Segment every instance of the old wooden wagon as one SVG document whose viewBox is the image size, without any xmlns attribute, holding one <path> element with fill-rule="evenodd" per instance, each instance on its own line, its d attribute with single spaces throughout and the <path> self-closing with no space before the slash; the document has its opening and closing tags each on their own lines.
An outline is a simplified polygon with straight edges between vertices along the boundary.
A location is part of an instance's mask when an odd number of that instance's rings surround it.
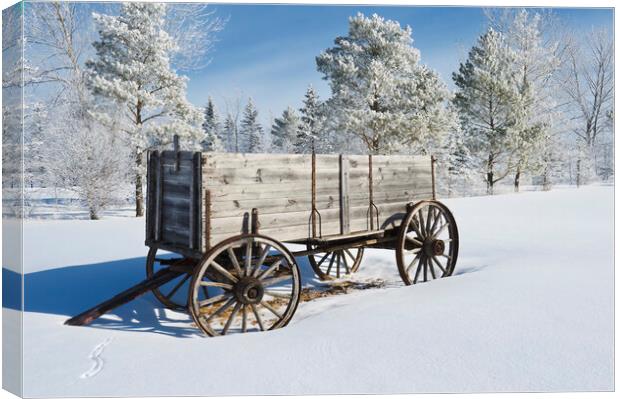
<svg viewBox="0 0 620 399">
<path fill-rule="evenodd" d="M 67 324 L 80 325 L 88 323 L 102 314 L 150 290 L 166 308 L 187 309 L 200 329 L 211 336 L 237 332 L 269 330 L 285 326 L 291 320 L 300 299 L 301 281 L 296 258 L 307 256 L 309 264 L 320 279 L 338 279 L 356 272 L 360 266 L 365 248 L 395 249 L 396 263 L 402 280 L 408 285 L 448 276 L 453 273 L 458 253 L 458 232 L 454 218 L 446 206 L 435 200 L 434 159 L 428 156 L 390 155 L 318 155 L 206 153 L 173 150 L 148 153 L 146 243 L 149 248 L 146 267 L 147 279 L 113 298 L 69 320 Z"/>
</svg>

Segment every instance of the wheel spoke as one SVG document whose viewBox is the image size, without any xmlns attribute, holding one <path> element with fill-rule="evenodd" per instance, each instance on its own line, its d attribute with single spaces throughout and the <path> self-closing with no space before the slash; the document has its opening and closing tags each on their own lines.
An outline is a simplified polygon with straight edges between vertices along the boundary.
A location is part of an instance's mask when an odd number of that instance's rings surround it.
<svg viewBox="0 0 620 399">
<path fill-rule="evenodd" d="M 441 232 L 448 226 L 448 222 L 447 222 L 443 224 L 442 224 L 436 233 L 433 234 L 434 237 L 438 237 Z"/>
<path fill-rule="evenodd" d="M 219 308 L 213 313 L 206 318 L 207 322 L 220 315 L 234 303 L 235 303 L 235 300 L 232 296 L 228 301 Z"/>
<path fill-rule="evenodd" d="M 418 262 L 418 264 L 415 275 L 413 283 L 416 284 L 420 274 L 423 262 L 423 256 L 421 256 Z"/>
<path fill-rule="evenodd" d="M 439 255 L 449 260 L 453 259 L 452 258 L 451 256 L 444 254 Z"/>
<path fill-rule="evenodd" d="M 246 244 L 246 249 L 245 268 L 244 273 L 246 276 L 249 275 L 251 267 L 252 248 L 253 244 L 253 240 L 249 239 Z"/>
<path fill-rule="evenodd" d="M 203 307 L 231 298 L 232 294 L 226 293 L 199 302 L 199 307 Z"/>
<path fill-rule="evenodd" d="M 247 305 L 244 305 L 241 310 L 242 312 L 242 331 L 244 334 L 247 330 Z"/>
<path fill-rule="evenodd" d="M 279 260 L 275 262 L 257 278 L 260 280 L 262 280 L 272 273 L 282 262 L 283 259 L 279 259 Z"/>
<path fill-rule="evenodd" d="M 229 284 L 217 282 L 207 281 L 201 281 L 200 284 L 201 286 L 206 287 L 219 287 L 225 289 L 229 291 L 232 290 L 233 286 Z"/>
<path fill-rule="evenodd" d="M 439 267 L 443 274 L 442 276 L 446 274 L 446 271 L 438 260 L 437 260 L 435 256 L 431 257 L 432 261 Z"/>
<path fill-rule="evenodd" d="M 406 239 L 420 246 L 420 247 L 423 246 L 423 242 L 420 241 L 415 238 L 411 237 L 407 235 L 406 234 Z"/>
<path fill-rule="evenodd" d="M 257 262 L 256 267 L 252 275 L 256 278 L 257 276 L 260 271 L 260 269 L 266 258 L 271 248 L 271 246 L 269 245 L 265 245 L 265 247 L 258 261 Z"/>
<path fill-rule="evenodd" d="M 227 251 L 229 257 L 233 265 L 233 266 L 237 272 L 237 275 L 240 276 L 242 275 L 242 270 L 240 266 L 232 248 L 228 248 Z"/>
<path fill-rule="evenodd" d="M 351 271 L 348 265 L 348 263 L 345 255 L 343 250 L 342 259 L 344 262 L 345 269 L 347 274 L 351 274 Z"/>
<path fill-rule="evenodd" d="M 277 298 L 288 299 L 290 300 L 291 299 L 291 295 L 271 290 L 265 290 L 265 294 Z"/>
<path fill-rule="evenodd" d="M 271 286 L 278 283 L 292 279 L 292 276 L 290 275 L 284 275 L 286 276 L 277 277 L 269 279 L 263 280 L 263 286 L 266 287 Z"/>
<path fill-rule="evenodd" d="M 430 230 L 430 234 L 433 235 L 435 235 L 435 230 L 440 219 L 441 219 L 442 215 L 443 214 L 439 211 L 438 210 L 435 216 L 435 219 Z"/>
<path fill-rule="evenodd" d="M 426 257 L 424 257 L 423 262 L 423 272 L 424 282 L 426 282 L 428 281 L 427 270 L 427 266 Z"/>
<path fill-rule="evenodd" d="M 336 258 L 337 258 L 336 262 L 337 266 L 336 275 L 337 273 L 337 278 L 340 278 L 340 262 L 341 264 L 340 254 L 338 253 L 336 253 Z"/>
<path fill-rule="evenodd" d="M 426 223 L 425 229 L 427 233 L 427 235 L 430 234 L 431 230 L 430 231 L 431 221 L 432 216 L 434 213 L 433 207 L 429 205 L 428 208 Z"/>
<path fill-rule="evenodd" d="M 412 229 L 414 231 L 420 236 L 424 235 L 420 228 L 419 223 L 419 222 L 416 217 L 416 215 L 414 215 L 411 220 L 409 224 L 409 225 Z"/>
<path fill-rule="evenodd" d="M 267 301 L 261 301 L 260 303 L 271 312 L 275 315 L 281 320 L 283 318 L 282 314 L 278 313 Z"/>
<path fill-rule="evenodd" d="M 414 258 L 407 268 L 406 269 L 406 273 L 408 277 L 409 275 L 409 271 L 416 263 L 416 261 L 418 261 L 421 254 L 419 252 Z"/>
<path fill-rule="evenodd" d="M 214 268 L 219 272 L 230 280 L 235 283 L 239 280 L 227 270 L 223 267 L 213 260 L 209 266 Z"/>
<path fill-rule="evenodd" d="M 357 257 L 352 254 L 349 249 L 345 249 L 344 251 L 350 256 L 351 260 L 353 260 L 354 263 Z"/>
<path fill-rule="evenodd" d="M 241 303 L 237 302 L 226 323 L 223 330 L 222 331 L 222 335 L 226 335 L 229 329 L 231 324 L 240 308 L 242 306 Z"/>
<path fill-rule="evenodd" d="M 251 307 L 256 320 L 259 326 L 261 331 L 265 331 L 264 324 L 263 326 L 262 320 L 254 304 L 250 304 Z"/>
<path fill-rule="evenodd" d="M 181 279 L 177 285 L 172 289 L 170 293 L 165 296 L 167 298 L 166 299 L 170 300 L 172 297 L 181 287 L 191 276 L 188 272 L 185 277 Z"/>
<path fill-rule="evenodd" d="M 335 259 L 335 255 L 332 253 L 331 259 L 327 270 L 325 274 L 328 275 L 330 274 L 330 271 L 334 262 Z"/>
<path fill-rule="evenodd" d="M 435 279 L 437 278 L 435 274 L 433 263 L 431 262 L 429 258 L 427 258 L 427 261 L 428 267 L 430 270 L 432 278 Z"/>
<path fill-rule="evenodd" d="M 329 252 L 327 253 L 325 253 L 325 254 L 318 263 L 317 266 L 320 266 L 324 261 L 330 254 Z"/>
<path fill-rule="evenodd" d="M 422 236 L 422 237 L 426 237 L 426 233 L 424 230 L 424 222 L 422 209 L 421 208 L 418 212 L 419 222 L 419 229 Z"/>
</svg>

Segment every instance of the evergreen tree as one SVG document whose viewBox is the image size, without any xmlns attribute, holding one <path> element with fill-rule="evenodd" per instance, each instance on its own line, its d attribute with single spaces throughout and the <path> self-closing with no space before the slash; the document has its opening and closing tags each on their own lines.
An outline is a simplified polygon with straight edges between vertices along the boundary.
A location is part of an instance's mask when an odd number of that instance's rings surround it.
<svg viewBox="0 0 620 399">
<path fill-rule="evenodd" d="M 292 152 L 295 147 L 300 124 L 300 119 L 293 108 L 288 107 L 283 113 L 281 117 L 275 119 L 271 129 L 272 143 L 274 147 L 281 152 L 288 153 Z"/>
<path fill-rule="evenodd" d="M 242 146 L 240 145 L 244 152 L 257 153 L 263 151 L 263 130 L 258 121 L 258 112 L 251 97 L 249 98 L 248 103 L 245 108 L 243 113 L 243 117 L 241 122 L 240 133 L 242 140 Z"/>
<path fill-rule="evenodd" d="M 411 27 L 402 28 L 398 22 L 383 19 L 376 14 L 369 18 L 360 13 L 349 19 L 349 31 L 347 37 L 338 37 L 335 41 L 335 46 L 326 50 L 317 57 L 317 68 L 331 84 L 332 96 L 328 101 L 329 117 L 334 126 L 334 130 L 358 136 L 365 144 L 369 152 L 374 153 L 394 151 L 425 144 L 431 139 L 444 133 L 448 117 L 444 104 L 448 98 L 449 92 L 436 73 L 420 63 L 420 52 L 412 46 Z"/>
<path fill-rule="evenodd" d="M 461 63 L 458 72 L 452 75 L 457 89 L 453 102 L 459 112 L 462 127 L 466 135 L 466 142 L 472 154 L 476 156 L 480 166 L 486 173 L 487 193 L 492 194 L 495 183 L 507 176 L 511 169 L 511 152 L 509 131 L 514 125 L 512 108 L 516 95 L 511 84 L 513 77 L 510 65 L 514 58 L 513 53 L 506 46 L 503 35 L 490 29 L 478 39 L 477 45 L 472 48 L 465 63 Z"/>
<path fill-rule="evenodd" d="M 207 104 L 204 110 L 204 121 L 202 125 L 204 133 L 204 138 L 201 143 L 203 149 L 207 151 L 220 152 L 225 151 L 224 140 L 222 140 L 222 133 L 218 115 L 214 104 L 211 97 L 209 96 Z"/>
<path fill-rule="evenodd" d="M 93 43 L 97 58 L 87 62 L 88 83 L 94 94 L 115 103 L 128 112 L 109 114 L 104 111 L 94 115 L 103 123 L 120 122 L 122 131 L 127 132 L 135 163 L 135 188 L 136 216 L 143 216 L 143 177 L 145 172 L 144 157 L 146 149 L 170 143 L 174 134 L 179 135 L 183 142 L 197 147 L 202 135 L 202 113 L 186 100 L 187 78 L 177 75 L 170 65 L 170 57 L 177 48 L 177 44 L 163 28 L 166 9 L 165 3 L 123 3 L 119 16 L 93 14 L 100 39 Z"/>
<path fill-rule="evenodd" d="M 312 151 L 313 144 L 316 152 L 330 152 L 330 144 L 324 131 L 324 125 L 325 117 L 322 111 L 322 105 L 313 87 L 310 85 L 306 92 L 302 107 L 299 109 L 301 116 L 294 148 L 294 153 L 308 153 Z"/>
</svg>

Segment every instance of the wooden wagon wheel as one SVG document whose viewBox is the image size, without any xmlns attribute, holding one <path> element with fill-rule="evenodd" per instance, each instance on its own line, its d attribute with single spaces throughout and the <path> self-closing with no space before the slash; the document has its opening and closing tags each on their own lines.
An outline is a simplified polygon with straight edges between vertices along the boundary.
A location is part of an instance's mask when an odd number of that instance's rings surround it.
<svg viewBox="0 0 620 399">
<path fill-rule="evenodd" d="M 422 201 L 412 206 L 404 218 L 400 228 L 396 248 L 396 257 L 399 273 L 405 284 L 409 285 L 449 276 L 453 274 L 458 255 L 458 247 L 459 243 L 457 226 L 453 216 L 447 207 L 438 201 Z"/>
<path fill-rule="evenodd" d="M 174 310 L 183 310 L 187 309 L 187 295 L 189 284 L 191 277 L 191 273 L 185 273 L 160 287 L 152 289 L 152 292 L 157 299 L 167 308 Z M 161 265 L 160 262 L 162 260 L 156 257 L 157 252 L 157 248 L 151 247 L 147 256 L 146 269 L 147 278 L 149 278 L 155 273 L 163 268 L 170 266 L 168 265 Z"/>
<path fill-rule="evenodd" d="M 322 280 L 329 280 L 342 277 L 357 272 L 360 266 L 363 256 L 364 248 L 350 248 L 331 252 L 326 252 L 313 254 L 308 256 L 310 264 L 316 275 Z M 317 247 L 311 243 L 307 245 L 308 250 L 312 250 Z"/>
<path fill-rule="evenodd" d="M 188 302 L 190 313 L 198 327 L 209 336 L 225 335 L 231 333 L 240 333 L 269 330 L 283 327 L 290 321 L 299 303 L 301 291 L 301 282 L 299 270 L 294 257 L 281 243 L 268 237 L 257 235 L 241 235 L 223 241 L 207 253 L 195 270 L 191 283 Z M 202 299 L 203 292 L 207 290 L 207 296 Z"/>
</svg>

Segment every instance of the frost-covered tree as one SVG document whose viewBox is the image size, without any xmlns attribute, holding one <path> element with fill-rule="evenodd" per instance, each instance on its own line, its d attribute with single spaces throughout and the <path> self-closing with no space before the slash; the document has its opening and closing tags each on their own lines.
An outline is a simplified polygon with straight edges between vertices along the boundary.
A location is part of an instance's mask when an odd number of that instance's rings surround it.
<svg viewBox="0 0 620 399">
<path fill-rule="evenodd" d="M 387 20 L 375 14 L 368 18 L 360 13 L 349 19 L 348 36 L 335 38 L 335 46 L 324 51 L 316 59 L 318 69 L 330 83 L 332 94 L 327 106 L 336 131 L 358 136 L 364 143 L 370 153 L 388 152 L 423 145 L 429 140 L 444 132 L 448 116 L 444 104 L 449 96 L 449 92 L 436 73 L 420 63 L 420 51 L 412 46 L 411 27 L 402 28 L 398 22 Z"/>
<path fill-rule="evenodd" d="M 308 153 L 312 151 L 314 144 L 314 149 L 319 152 L 330 152 L 330 143 L 326 136 L 324 127 L 325 117 L 322 104 L 314 88 L 310 85 L 307 90 L 304 98 L 302 107 L 299 109 L 301 117 L 294 148 L 294 153 Z"/>
<path fill-rule="evenodd" d="M 456 127 L 445 135 L 439 147 L 433 152 L 438 164 L 435 169 L 437 175 L 439 179 L 440 188 L 443 185 L 449 197 L 455 194 L 467 194 L 468 189 L 473 185 L 475 179 L 476 171 L 475 161 L 471 154 L 469 149 L 466 144 L 466 139 L 462 130 Z"/>
<path fill-rule="evenodd" d="M 99 219 L 103 209 L 112 204 L 117 197 L 123 192 L 123 186 L 119 182 L 126 181 L 127 171 L 130 155 L 125 141 L 107 127 L 94 121 L 83 120 L 82 124 L 72 117 L 73 110 L 69 107 L 60 107 L 54 111 L 66 118 L 56 118 L 47 125 L 47 143 L 44 153 L 48 181 L 56 187 L 61 187 L 76 193 L 89 212 L 90 219 Z M 62 121 L 67 119 L 75 121 L 71 126 L 64 125 Z"/>
<path fill-rule="evenodd" d="M 143 176 L 145 172 L 144 161 L 145 150 L 170 143 L 174 134 L 181 136 L 182 143 L 197 147 L 202 135 L 201 124 L 203 120 L 202 113 L 186 100 L 187 78 L 179 75 L 171 68 L 170 58 L 179 46 L 164 29 L 166 5 L 161 3 L 123 3 L 119 16 L 93 14 L 99 33 L 99 40 L 93 43 L 97 57 L 87 62 L 89 84 L 95 94 L 101 98 L 109 100 L 121 106 L 123 112 L 112 115 L 102 112 L 95 114 L 99 120 L 109 125 L 112 120 L 121 120 L 120 129 L 128 135 L 135 163 L 135 190 L 136 216 L 143 216 Z"/>
<path fill-rule="evenodd" d="M 209 96 L 207 104 L 204 110 L 204 121 L 202 125 L 204 133 L 204 137 L 201 143 L 203 149 L 207 151 L 221 152 L 225 150 L 225 147 L 218 115 L 216 108 L 211 97 Z"/>
<path fill-rule="evenodd" d="M 244 110 L 240 128 L 240 133 L 243 144 L 243 152 L 257 153 L 263 151 L 263 130 L 258 121 L 258 111 L 251 97 L 248 102 Z"/>
<path fill-rule="evenodd" d="M 276 150 L 286 153 L 289 153 L 293 151 L 295 147 L 297 135 L 299 130 L 300 121 L 299 117 L 293 108 L 289 106 L 283 112 L 281 117 L 275 118 L 271 129 L 272 143 Z"/>
<path fill-rule="evenodd" d="M 541 14 L 522 9 L 505 15 L 504 22 L 495 24 L 504 34 L 507 44 L 515 55 L 509 66 L 513 71 L 513 82 L 516 95 L 512 108 L 514 120 L 510 141 L 514 154 L 514 189 L 518 191 L 522 173 L 539 171 L 543 166 L 537 162 L 545 158 L 538 151 L 545 152 L 544 145 L 550 142 L 546 139 L 552 134 L 553 122 L 558 116 L 554 109 L 557 105 L 554 95 L 553 78 L 560 65 L 559 53 L 561 44 L 553 38 L 546 39 L 543 35 L 543 19 Z"/>
<path fill-rule="evenodd" d="M 604 155 L 612 153 L 613 145 L 614 70 L 614 45 L 613 36 L 603 30 L 596 30 L 580 39 L 573 39 L 567 53 L 567 59 L 561 71 L 560 86 L 565 105 L 564 110 L 570 117 L 573 122 L 571 130 L 578 143 L 579 155 L 582 164 L 581 171 L 584 175 L 582 181 L 586 179 L 590 169 L 597 169 L 613 170 L 613 157 Z M 597 154 L 603 155 L 600 158 L 608 161 L 606 165 L 602 164 L 597 168 Z M 604 142 L 600 142 L 601 138 L 605 138 Z"/>
<path fill-rule="evenodd" d="M 84 54 L 95 34 L 89 27 L 90 10 L 79 4 L 56 1 L 32 4 L 26 8 L 24 17 L 29 23 L 24 33 L 30 54 L 38 67 L 32 70 L 24 91 L 30 105 L 26 108 L 25 141 L 24 154 L 29 155 L 27 177 L 31 186 L 43 185 L 63 188 L 75 192 L 89 210 L 91 218 L 97 218 L 100 210 L 114 200 L 118 188 L 123 186 L 125 175 L 118 172 L 127 169 L 126 145 L 118 140 L 110 141 L 114 132 L 104 128 L 93 119 L 90 112 L 95 109 L 95 101 L 87 86 L 84 70 Z M 34 89 L 45 85 L 45 97 Z M 109 113 L 115 113 L 118 109 L 111 109 Z M 34 98 L 44 102 L 33 102 Z"/>
<path fill-rule="evenodd" d="M 491 28 L 479 38 L 476 45 L 470 50 L 467 60 L 459 65 L 459 71 L 452 75 L 457 89 L 453 102 L 458 110 L 468 147 L 472 154 L 476 156 L 480 167 L 484 171 L 488 194 L 492 194 L 495 183 L 504 178 L 510 173 L 512 151 L 510 145 L 510 131 L 514 123 L 512 108 L 516 95 L 512 84 L 513 74 L 510 65 L 515 56 L 506 45 L 502 34 Z"/>
</svg>

